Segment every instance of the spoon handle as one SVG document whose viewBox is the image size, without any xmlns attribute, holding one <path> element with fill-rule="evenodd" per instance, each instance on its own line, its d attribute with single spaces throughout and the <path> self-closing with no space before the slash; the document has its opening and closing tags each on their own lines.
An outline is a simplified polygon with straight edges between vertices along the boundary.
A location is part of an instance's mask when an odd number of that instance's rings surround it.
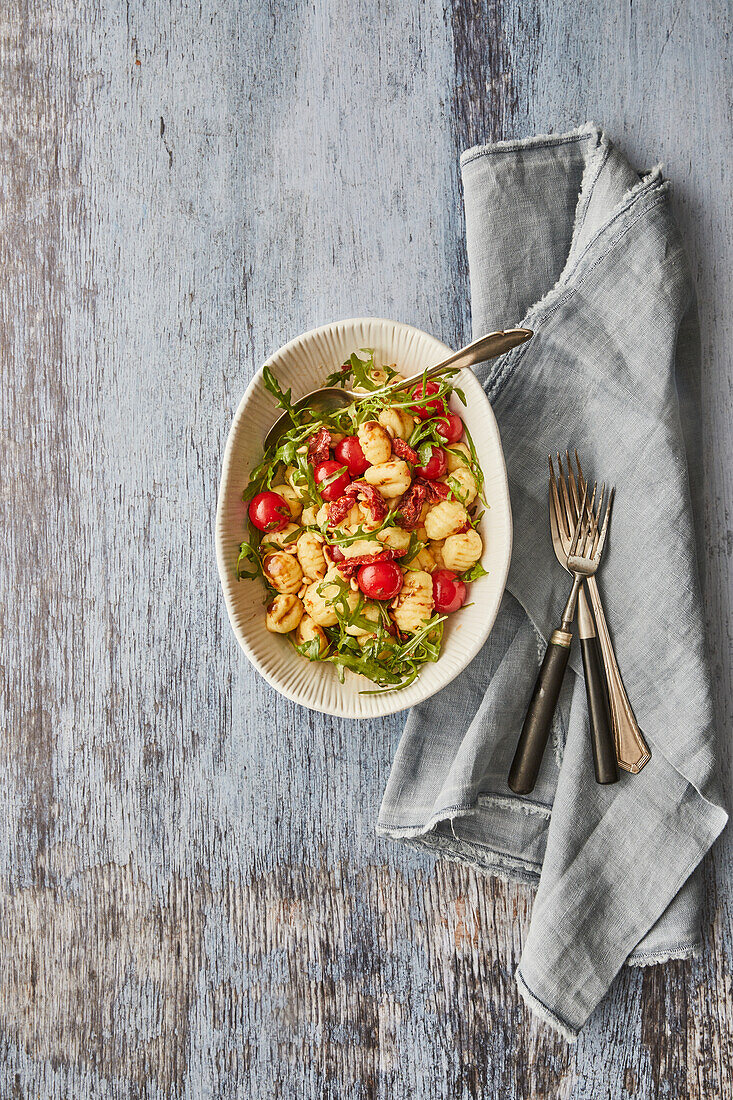
<svg viewBox="0 0 733 1100">
<path fill-rule="evenodd" d="M 429 369 L 422 375 L 416 375 L 383 388 L 383 392 L 397 392 L 409 385 L 413 385 L 417 376 L 429 379 L 449 369 L 459 369 L 471 366 L 502 354 L 528 340 L 533 334 L 532 330 L 524 328 L 513 328 L 502 331 L 496 331 L 478 338 Z"/>
<path fill-rule="evenodd" d="M 533 334 L 532 330 L 523 328 L 513 328 L 502 331 L 496 331 L 478 338 L 445 359 L 427 372 L 428 379 L 436 372 L 447 368 L 458 369 L 470 366 L 498 356 L 528 340 Z"/>
</svg>

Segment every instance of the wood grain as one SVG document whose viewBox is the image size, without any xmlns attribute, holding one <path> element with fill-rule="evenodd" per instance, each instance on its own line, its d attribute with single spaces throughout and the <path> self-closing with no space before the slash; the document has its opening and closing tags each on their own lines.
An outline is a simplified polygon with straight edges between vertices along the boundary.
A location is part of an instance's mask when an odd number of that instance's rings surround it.
<svg viewBox="0 0 733 1100">
<path fill-rule="evenodd" d="M 248 379 L 269 352 L 308 326 L 369 312 L 413 322 L 458 346 L 471 329 L 457 155 L 469 143 L 601 121 L 639 167 L 664 159 L 699 289 L 703 376 L 680 383 L 701 399 L 704 448 L 692 467 L 720 730 L 731 727 L 730 597 L 731 279 L 729 10 L 725 3 L 585 3 L 581 9 L 552 0 L 438 3 L 133 0 L 19 0 L 4 6 L 0 25 L 2 466 L 0 869 L 0 1098 L 449 1098 L 731 1098 L 731 840 L 725 834 L 706 863 L 705 951 L 695 962 L 623 973 L 574 1048 L 528 1017 L 512 981 L 531 906 L 531 893 L 376 839 L 373 825 L 401 724 L 399 715 L 374 728 L 310 714 L 273 695 L 240 655 L 225 620 L 212 547 L 219 462 L 231 416 Z"/>
</svg>

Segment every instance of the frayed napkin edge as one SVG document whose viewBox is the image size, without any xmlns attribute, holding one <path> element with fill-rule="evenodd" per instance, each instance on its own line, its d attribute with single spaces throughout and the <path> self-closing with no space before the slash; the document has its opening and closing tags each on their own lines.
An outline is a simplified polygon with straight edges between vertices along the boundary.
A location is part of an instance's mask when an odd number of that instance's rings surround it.
<svg viewBox="0 0 733 1100">
<path fill-rule="evenodd" d="M 574 1029 L 549 1009 L 528 987 L 518 967 L 515 973 L 515 980 L 520 994 L 532 1014 L 550 1026 L 569 1042 L 573 1043 L 577 1041 L 579 1030 Z"/>
<path fill-rule="evenodd" d="M 672 961 L 688 961 L 701 956 L 702 952 L 702 943 L 698 942 L 693 944 L 681 945 L 677 948 L 655 952 L 635 957 L 632 953 L 625 962 L 627 966 L 641 969 L 647 967 L 666 963 Z"/>
<path fill-rule="evenodd" d="M 593 121 L 589 121 L 573 130 L 561 133 L 551 133 L 524 138 L 499 141 L 473 146 L 463 152 L 460 158 L 461 167 L 482 156 L 490 155 L 495 152 L 508 152 L 535 147 L 562 145 L 588 137 L 596 136 L 600 139 L 603 133 L 602 128 Z"/>
</svg>

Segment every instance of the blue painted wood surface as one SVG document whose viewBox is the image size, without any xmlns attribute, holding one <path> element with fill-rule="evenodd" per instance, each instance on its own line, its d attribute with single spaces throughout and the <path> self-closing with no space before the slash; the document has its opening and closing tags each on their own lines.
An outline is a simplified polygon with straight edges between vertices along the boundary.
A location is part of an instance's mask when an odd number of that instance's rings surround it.
<svg viewBox="0 0 733 1100">
<path fill-rule="evenodd" d="M 512 978 L 527 923 L 532 894 L 376 839 L 373 826 L 402 719 L 374 727 L 316 716 L 279 699 L 249 668 L 227 626 L 212 552 L 218 467 L 230 419 L 248 379 L 270 351 L 306 328 L 341 317 L 374 313 L 414 323 L 457 347 L 471 331 L 458 157 L 472 143 L 601 122 L 640 168 L 663 159 L 698 283 L 704 359 L 700 388 L 704 445 L 693 465 L 709 631 L 726 770 L 732 710 L 730 581 L 731 421 L 730 7 L 726 3 L 475 0 L 408 2 L 176 0 L 21 0 L 5 8 L 0 34 L 3 520 L 0 580 L 3 731 L 0 777 L 0 1097 L 258 1098 L 696 1097 L 731 1096 L 731 840 L 725 835 L 706 864 L 705 953 L 697 961 L 623 973 L 574 1048 L 528 1017 Z"/>
</svg>

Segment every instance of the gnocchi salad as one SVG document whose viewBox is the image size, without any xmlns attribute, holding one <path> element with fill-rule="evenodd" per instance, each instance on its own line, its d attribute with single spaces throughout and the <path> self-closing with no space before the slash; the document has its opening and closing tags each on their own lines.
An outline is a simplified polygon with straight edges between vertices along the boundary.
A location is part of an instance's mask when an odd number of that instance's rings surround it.
<svg viewBox="0 0 733 1100">
<path fill-rule="evenodd" d="M 483 544 L 477 528 L 483 512 L 483 476 L 471 436 L 451 401 L 466 399 L 453 383 L 455 372 L 448 371 L 436 379 L 418 379 L 413 388 L 392 393 L 388 387 L 401 378 L 394 366 L 377 366 L 372 349 L 360 349 L 324 383 L 347 386 L 365 395 L 346 407 L 323 417 L 293 408 L 290 391 L 283 392 L 269 369 L 264 372 L 265 385 L 291 419 L 291 427 L 266 451 L 244 491 L 251 537 L 239 546 L 237 578 L 260 579 L 266 584 L 266 629 L 286 636 L 303 659 L 333 663 L 343 681 L 348 670 L 362 675 L 374 683 L 374 691 L 395 691 L 415 681 L 423 664 L 439 660 L 445 620 L 466 604 L 469 583 L 486 573 L 481 564 Z"/>
</svg>

